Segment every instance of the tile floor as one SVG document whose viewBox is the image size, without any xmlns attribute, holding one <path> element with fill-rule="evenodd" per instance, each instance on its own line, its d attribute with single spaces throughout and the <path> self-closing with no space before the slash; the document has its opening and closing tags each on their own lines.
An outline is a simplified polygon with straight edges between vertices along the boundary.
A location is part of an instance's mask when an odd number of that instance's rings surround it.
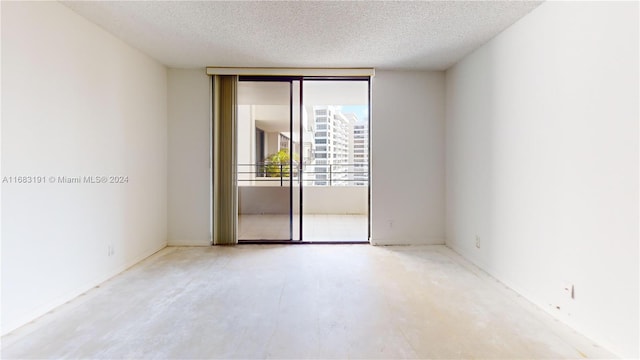
<svg viewBox="0 0 640 360">
<path fill-rule="evenodd" d="M 304 215 L 303 226 L 303 241 L 329 241 L 334 242 L 349 241 L 368 241 L 368 223 L 366 215 L 322 215 L 309 214 Z M 240 215 L 238 221 L 238 237 L 242 240 L 289 240 L 289 215 Z M 298 228 L 294 227 L 294 233 Z"/>
<path fill-rule="evenodd" d="M 382 247 L 367 245 L 242 245 L 233 247 L 167 248 L 130 269 L 35 321 L 2 338 L 2 359 L 84 359 L 157 358 L 168 359 L 341 358 L 392 359 L 415 358 L 553 359 L 572 358 L 612 358 L 611 354 L 555 320 L 444 246 Z"/>
</svg>

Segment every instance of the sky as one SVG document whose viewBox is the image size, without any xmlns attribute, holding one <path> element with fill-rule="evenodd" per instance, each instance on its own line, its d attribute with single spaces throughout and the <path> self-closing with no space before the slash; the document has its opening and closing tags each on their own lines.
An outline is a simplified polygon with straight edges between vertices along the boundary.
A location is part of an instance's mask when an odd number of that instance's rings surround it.
<svg viewBox="0 0 640 360">
<path fill-rule="evenodd" d="M 346 114 L 347 113 L 355 113 L 358 119 L 361 120 L 366 120 L 368 117 L 368 106 L 366 105 L 350 105 L 348 106 L 341 106 L 342 109 L 341 112 Z"/>
</svg>

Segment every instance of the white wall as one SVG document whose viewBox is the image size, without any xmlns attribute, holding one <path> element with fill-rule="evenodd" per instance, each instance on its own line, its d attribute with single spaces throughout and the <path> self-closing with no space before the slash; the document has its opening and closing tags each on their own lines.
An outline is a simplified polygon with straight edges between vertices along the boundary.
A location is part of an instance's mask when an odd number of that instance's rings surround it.
<svg viewBox="0 0 640 360">
<path fill-rule="evenodd" d="M 602 345 L 624 357 L 638 357 L 638 285 L 638 180 L 638 3 L 576 2 L 546 2 L 447 72 L 446 178 L 447 182 L 447 244 L 529 299 Z M 571 300 L 563 288 L 565 282 L 575 285 L 575 299 Z M 475 247 L 476 235 L 480 236 L 480 248 Z"/>
<path fill-rule="evenodd" d="M 372 135 L 372 243 L 377 244 L 444 244 L 444 72 L 422 72 L 378 71 L 373 81 Z M 202 218 L 202 214 L 208 214 L 208 189 L 200 181 L 209 181 L 207 170 L 200 159 L 208 158 L 209 139 L 195 133 L 208 131 L 209 99 L 201 96 L 208 96 L 208 90 L 194 90 L 191 95 L 182 97 L 177 94 L 185 88 L 198 89 L 209 85 L 201 70 L 176 71 L 169 70 L 169 106 L 170 139 L 174 137 L 174 133 L 187 131 L 193 136 L 185 136 L 176 145 L 170 140 L 170 177 L 169 197 L 172 199 L 188 192 L 188 196 L 183 196 L 178 211 L 170 200 L 170 230 L 169 244 L 189 244 L 208 245 L 209 223 Z M 195 115 L 176 122 L 173 108 L 186 108 Z M 172 185 L 172 177 L 176 171 L 186 181 L 177 186 Z M 175 170 L 174 164 L 182 164 L 180 170 Z M 187 179 L 195 182 L 193 186 L 189 186 Z M 180 81 L 184 84 L 180 87 L 176 84 Z M 389 219 L 394 224 L 389 228 Z"/>
<path fill-rule="evenodd" d="M 165 246 L 167 213 L 166 152 L 166 68 L 55 2 L 2 2 L 2 178 L 14 176 L 45 176 L 47 184 L 2 184 L 2 330 L 3 334 L 46 312 L 114 275 Z M 50 183 L 49 177 L 115 175 L 129 176 L 126 184 L 70 184 Z"/>
<path fill-rule="evenodd" d="M 384 245 L 407 244 L 444 244 L 444 72 L 421 72 L 377 71 L 373 81 L 372 98 L 371 148 L 372 228 L 372 243 Z"/>
<path fill-rule="evenodd" d="M 169 211 L 168 232 L 168 245 L 210 245 L 210 165 L 210 83 L 204 69 L 169 69 L 168 74 L 168 150 L 168 207 Z"/>
</svg>

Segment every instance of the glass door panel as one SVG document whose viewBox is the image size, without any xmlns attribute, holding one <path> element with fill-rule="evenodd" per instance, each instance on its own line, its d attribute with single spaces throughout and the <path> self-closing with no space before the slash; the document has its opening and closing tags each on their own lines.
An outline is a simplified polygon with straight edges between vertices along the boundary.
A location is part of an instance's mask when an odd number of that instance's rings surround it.
<svg viewBox="0 0 640 360">
<path fill-rule="evenodd" d="M 303 211 L 304 217 L 303 237 L 305 241 L 342 242 L 367 242 L 369 237 L 369 80 L 329 80 L 305 79 L 303 87 L 304 101 L 302 120 L 304 144 L 303 159 L 303 178 L 304 194 Z"/>
<path fill-rule="evenodd" d="M 291 174 L 292 138 L 291 86 L 289 81 L 245 81 L 241 80 L 238 84 L 237 131 L 238 224 L 238 240 L 291 240 L 291 212 L 292 196 L 291 187 L 293 178 Z"/>
<path fill-rule="evenodd" d="M 240 241 L 280 241 L 367 242 L 369 238 L 369 93 L 370 81 L 366 79 L 272 78 L 259 77 L 241 78 L 238 87 L 237 131 L 238 221 L 238 237 Z"/>
</svg>

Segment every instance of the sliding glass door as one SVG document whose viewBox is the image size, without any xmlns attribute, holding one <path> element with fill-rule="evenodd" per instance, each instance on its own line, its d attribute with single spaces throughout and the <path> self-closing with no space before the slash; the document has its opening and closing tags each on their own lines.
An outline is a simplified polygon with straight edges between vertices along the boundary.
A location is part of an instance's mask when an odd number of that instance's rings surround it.
<svg viewBox="0 0 640 360">
<path fill-rule="evenodd" d="M 303 87 L 304 101 L 303 129 L 306 135 L 308 151 L 304 153 L 305 170 L 303 174 L 304 197 L 303 210 L 303 240 L 311 242 L 368 242 L 369 236 L 369 79 L 358 79 L 312 78 L 305 79 Z"/>
<path fill-rule="evenodd" d="M 237 87 L 237 133 L 238 241 L 279 242 L 369 242 L 369 78 L 350 79 L 286 77 L 241 77 Z"/>
<path fill-rule="evenodd" d="M 301 218 L 300 155 L 300 126 L 301 80 L 285 78 L 258 78 L 240 77 L 238 84 L 237 117 L 237 168 L 238 190 L 238 238 L 242 241 L 299 241 L 301 237 Z"/>
</svg>

